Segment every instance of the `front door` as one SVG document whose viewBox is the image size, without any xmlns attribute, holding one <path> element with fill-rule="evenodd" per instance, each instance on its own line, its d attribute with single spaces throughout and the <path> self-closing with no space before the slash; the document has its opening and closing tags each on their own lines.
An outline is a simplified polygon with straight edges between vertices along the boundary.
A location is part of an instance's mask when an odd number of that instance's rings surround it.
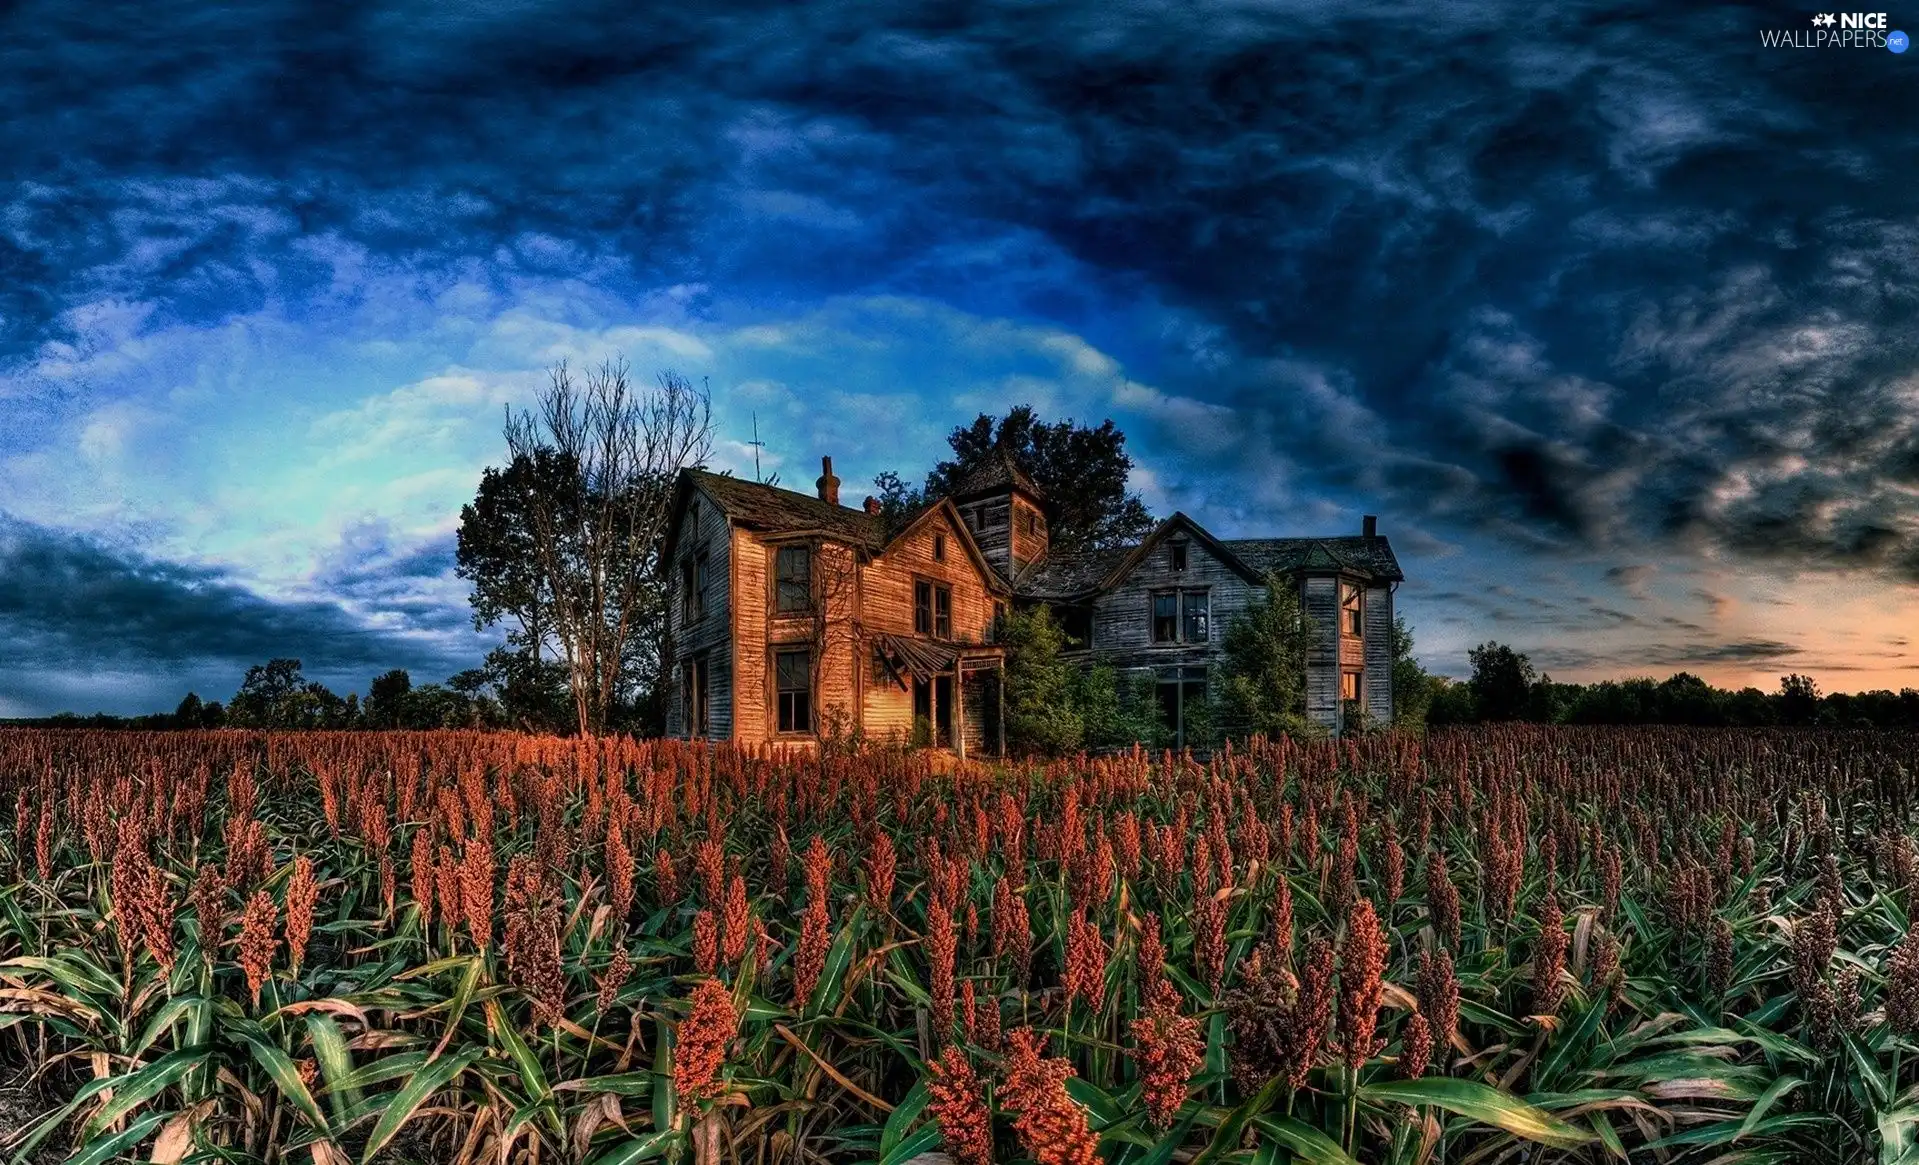
<svg viewBox="0 0 1919 1165">
<path fill-rule="evenodd" d="M 934 681 L 935 715 L 935 742 L 939 747 L 948 748 L 953 747 L 953 676 L 940 674 Z"/>
</svg>

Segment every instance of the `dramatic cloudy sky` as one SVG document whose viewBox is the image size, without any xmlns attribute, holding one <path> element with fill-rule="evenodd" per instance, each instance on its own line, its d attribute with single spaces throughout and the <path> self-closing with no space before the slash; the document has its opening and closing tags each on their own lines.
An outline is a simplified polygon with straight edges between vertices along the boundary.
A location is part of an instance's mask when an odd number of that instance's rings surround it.
<svg viewBox="0 0 1919 1165">
<path fill-rule="evenodd" d="M 187 688 L 226 697 L 248 663 L 288 653 L 345 691 L 392 664 L 438 679 L 483 654 L 450 565 L 458 506 L 499 451 L 502 406 L 527 399 L 549 363 L 622 353 L 642 373 L 669 366 L 712 386 L 724 466 L 750 470 L 754 413 L 770 470 L 806 484 L 831 452 L 854 501 L 877 470 L 924 472 L 952 425 L 1015 402 L 1124 427 L 1153 510 L 1185 509 L 1224 535 L 1348 532 L 1377 511 L 1408 573 L 1400 598 L 1429 666 L 1459 675 L 1470 643 L 1508 640 L 1561 679 L 1689 670 L 1737 684 L 1809 670 L 1830 690 L 1919 684 L 1919 52 L 1761 49 L 1761 29 L 1809 29 L 1810 9 L 1449 3 L 705 4 L 564 3 L 115 5 L 27 0 L 0 14 L 0 712 L 169 708 Z"/>
</svg>

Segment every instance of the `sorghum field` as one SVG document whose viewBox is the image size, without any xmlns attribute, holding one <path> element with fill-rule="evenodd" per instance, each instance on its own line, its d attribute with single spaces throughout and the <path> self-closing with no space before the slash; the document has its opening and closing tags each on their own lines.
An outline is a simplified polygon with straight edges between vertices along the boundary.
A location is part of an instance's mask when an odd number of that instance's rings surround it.
<svg viewBox="0 0 1919 1165">
<path fill-rule="evenodd" d="M 1204 760 L 1145 755 L 935 775 L 910 752 L 811 759 L 655 742 L 584 742 L 485 734 L 1 733 L 0 974 L 0 1160 L 201 1161 L 901 1162 L 936 1151 L 958 1162 L 1739 1161 L 1908 1160 L 1919 1110 L 1909 1089 L 1919 1005 L 1913 738 L 1869 732 L 1506 729 L 1255 747 Z"/>
</svg>

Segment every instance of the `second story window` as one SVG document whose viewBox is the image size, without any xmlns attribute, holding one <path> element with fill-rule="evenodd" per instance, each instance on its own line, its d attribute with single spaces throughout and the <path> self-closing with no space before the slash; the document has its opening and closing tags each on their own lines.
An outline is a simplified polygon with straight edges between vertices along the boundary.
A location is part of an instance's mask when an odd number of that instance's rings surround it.
<svg viewBox="0 0 1919 1165">
<path fill-rule="evenodd" d="M 1156 644 L 1179 643 L 1205 644 L 1210 639 L 1210 610 L 1209 593 L 1204 590 L 1165 590 L 1153 592 L 1151 599 L 1151 642 Z"/>
<path fill-rule="evenodd" d="M 681 611 L 683 622 L 692 623 L 702 618 L 704 614 L 703 591 L 706 572 L 706 556 L 703 551 L 681 560 Z"/>
<path fill-rule="evenodd" d="M 1348 636 L 1361 637 L 1363 633 L 1363 591 L 1353 584 L 1341 583 L 1341 625 Z"/>
<path fill-rule="evenodd" d="M 1170 569 L 1175 572 L 1182 572 L 1187 569 L 1188 553 L 1188 544 L 1184 541 L 1175 541 L 1170 544 Z"/>
<path fill-rule="evenodd" d="M 1177 641 L 1178 631 L 1177 610 L 1178 594 L 1172 590 L 1152 594 L 1151 637 L 1153 643 L 1169 643 Z"/>
<path fill-rule="evenodd" d="M 1181 594 L 1182 624 L 1182 640 L 1189 643 L 1206 643 L 1209 638 L 1209 594 L 1204 591 L 1188 591 Z"/>
<path fill-rule="evenodd" d="M 946 555 L 946 536 L 942 534 L 934 534 L 932 546 L 932 556 L 934 560 L 944 562 Z"/>
<path fill-rule="evenodd" d="M 949 587 L 926 580 L 915 580 L 914 633 L 942 639 L 951 638 L 951 593 Z"/>
<path fill-rule="evenodd" d="M 776 610 L 780 612 L 801 612 L 811 609 L 811 548 L 803 543 L 780 546 L 776 553 L 775 571 L 776 579 Z"/>
</svg>

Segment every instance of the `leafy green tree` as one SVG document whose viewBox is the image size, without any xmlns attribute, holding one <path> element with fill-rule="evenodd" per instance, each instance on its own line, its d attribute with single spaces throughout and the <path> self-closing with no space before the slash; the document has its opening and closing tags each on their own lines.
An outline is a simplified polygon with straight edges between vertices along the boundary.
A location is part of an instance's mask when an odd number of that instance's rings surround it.
<svg viewBox="0 0 1919 1165">
<path fill-rule="evenodd" d="M 896 471 L 887 470 L 874 477 L 875 499 L 879 504 L 882 523 L 888 531 L 896 531 L 903 526 L 908 518 L 924 504 L 926 497 L 924 490 L 907 484 Z"/>
<path fill-rule="evenodd" d="M 1394 723 L 1396 727 L 1417 729 L 1425 725 L 1432 698 L 1431 678 L 1413 656 L 1414 639 L 1404 614 L 1396 616 L 1392 631 L 1392 662 L 1391 683 Z"/>
<path fill-rule="evenodd" d="M 1006 621 L 1003 640 L 1008 649 L 1005 676 L 1005 721 L 1008 749 L 1018 754 L 1053 756 L 1076 752 L 1084 742 L 1084 725 L 1073 698 L 1076 681 L 1074 666 L 1059 659 L 1064 637 L 1043 605 L 1012 612 Z"/>
<path fill-rule="evenodd" d="M 391 729 L 405 726 L 409 721 L 408 706 L 412 688 L 410 674 L 404 669 L 393 669 L 374 678 L 370 683 L 364 713 L 367 726 L 376 729 Z"/>
<path fill-rule="evenodd" d="M 954 456 L 938 463 L 928 475 L 923 492 L 930 499 L 948 495 L 973 472 L 989 464 L 1004 448 L 1044 495 L 1049 514 L 1048 535 L 1052 549 L 1065 553 L 1130 545 L 1145 535 L 1155 522 L 1139 496 L 1128 488 L 1133 462 L 1125 450 L 1125 436 L 1109 418 L 1097 426 L 1080 425 L 1070 419 L 1051 423 L 1040 420 L 1029 405 L 1018 405 L 997 419 L 982 412 L 972 424 L 955 428 L 948 438 Z M 902 488 L 897 495 L 902 502 L 914 496 Z M 889 504 L 883 482 L 882 487 L 882 508 Z"/>
<path fill-rule="evenodd" d="M 1151 674 L 1138 672 L 1120 673 L 1107 663 L 1097 663 L 1076 673 L 1073 702 L 1082 722 L 1084 747 L 1093 752 L 1129 748 L 1136 743 L 1158 748 L 1162 742 L 1163 732 Z"/>
<path fill-rule="evenodd" d="M 200 698 L 195 692 L 189 692 L 177 707 L 172 718 L 172 726 L 178 729 L 187 730 L 204 728 L 205 708 Z"/>
<path fill-rule="evenodd" d="M 1217 727 L 1229 737 L 1311 735 L 1316 731 L 1305 716 L 1305 662 L 1314 627 L 1303 611 L 1296 587 L 1280 575 L 1267 574 L 1264 597 L 1248 607 L 1228 624 L 1223 638 L 1223 658 L 1217 696 Z"/>
<path fill-rule="evenodd" d="M 1469 684 L 1458 682 L 1446 677 L 1429 676 L 1430 695 L 1427 714 L 1427 725 L 1434 727 L 1463 725 L 1476 722 L 1479 718 L 1473 691 Z"/>
<path fill-rule="evenodd" d="M 1532 690 L 1537 678 L 1533 666 L 1527 656 L 1497 642 L 1488 642 L 1468 651 L 1473 673 L 1469 682 L 1478 719 L 1493 721 L 1524 720 L 1532 704 Z"/>
<path fill-rule="evenodd" d="M 1779 707 L 1779 723 L 1790 726 L 1801 726 L 1813 724 L 1817 721 L 1820 709 L 1820 694 L 1818 686 L 1812 677 L 1795 673 L 1781 678 L 1778 703 Z"/>
</svg>

